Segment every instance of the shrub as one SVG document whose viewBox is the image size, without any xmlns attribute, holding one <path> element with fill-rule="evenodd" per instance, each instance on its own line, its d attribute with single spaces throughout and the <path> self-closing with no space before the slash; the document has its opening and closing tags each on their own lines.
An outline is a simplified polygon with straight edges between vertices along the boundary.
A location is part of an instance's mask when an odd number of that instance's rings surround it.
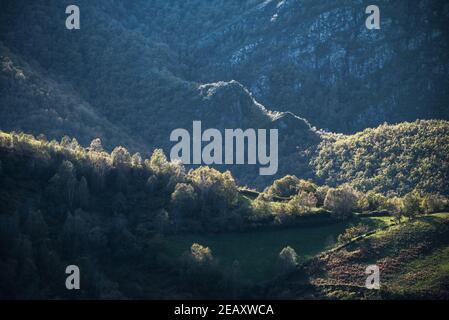
<svg viewBox="0 0 449 320">
<path fill-rule="evenodd" d="M 299 263 L 299 257 L 295 250 L 292 247 L 288 246 L 284 248 L 283 248 L 279 254 L 278 263 L 278 268 L 280 273 L 287 273 L 292 271 L 295 270 Z"/>
</svg>

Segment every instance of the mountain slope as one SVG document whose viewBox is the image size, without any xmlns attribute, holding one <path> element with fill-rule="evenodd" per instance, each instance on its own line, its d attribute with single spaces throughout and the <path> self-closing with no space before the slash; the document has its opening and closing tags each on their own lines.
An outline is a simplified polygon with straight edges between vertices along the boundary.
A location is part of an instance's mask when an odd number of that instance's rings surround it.
<svg viewBox="0 0 449 320">
<path fill-rule="evenodd" d="M 315 126 L 341 132 L 354 132 L 364 128 L 376 126 L 386 121 L 391 122 L 412 121 L 416 119 L 448 118 L 449 95 L 446 89 L 449 85 L 448 31 L 446 24 L 449 14 L 449 4 L 435 0 L 421 1 L 414 6 L 407 1 L 377 1 L 381 11 L 381 30 L 368 31 L 365 26 L 365 8 L 372 3 L 364 1 L 332 1 L 287 0 L 283 1 L 266 1 L 253 10 L 243 11 L 239 17 L 208 34 L 192 46 L 198 59 L 195 75 L 204 82 L 219 79 L 236 79 L 250 89 L 258 100 L 281 111 L 289 110 L 308 119 Z"/>
<path fill-rule="evenodd" d="M 79 1 L 82 12 L 83 27 L 80 31 L 71 32 L 62 27 L 66 2 L 52 1 L 44 3 L 19 1 L 14 4 L 10 4 L 2 11 L 1 38 L 11 51 L 20 53 L 23 59 L 39 66 L 50 74 L 70 85 L 79 95 L 102 118 L 130 135 L 134 143 L 124 143 L 129 149 L 147 154 L 157 147 L 163 147 L 168 154 L 171 143 L 169 139 L 171 131 L 178 128 L 190 129 L 194 120 L 202 120 L 205 127 L 224 128 L 268 128 L 276 125 L 270 112 L 254 100 L 249 91 L 235 81 L 207 84 L 184 80 L 188 70 L 177 53 L 179 48 L 172 48 L 162 42 L 162 34 L 146 31 L 151 26 L 145 24 L 144 17 L 136 11 L 136 7 L 122 3 Z M 306 139 L 293 132 L 313 137 L 315 145 L 319 143 L 317 136 L 306 122 L 306 120 L 288 121 L 292 125 L 281 130 L 298 141 Z M 6 131 L 23 128 L 17 120 L 3 118 L 0 123 Z M 242 181 L 247 182 L 254 180 L 257 169 L 252 170 Z M 290 155 L 297 147 L 285 144 L 288 148 L 281 156 Z M 159 5 L 145 2 L 143 8 L 155 10 Z M 162 12 L 175 9 L 160 2 Z M 27 18 L 34 21 L 33 28 L 25 28 Z M 48 127 L 43 120 L 41 133 L 47 133 Z M 34 101 L 28 101 L 28 107 L 32 108 Z M 262 183 L 268 183 L 272 180 L 267 178 Z M 91 138 L 82 136 L 83 142 Z M 47 14 L 56 18 L 47 19 Z M 283 134 L 283 140 L 287 139 L 287 134 Z M 300 124 L 298 128 L 294 127 L 296 122 Z"/>
<path fill-rule="evenodd" d="M 335 184 L 359 179 L 357 186 L 361 188 L 380 188 L 373 180 L 375 173 L 365 172 L 371 180 L 360 180 L 360 169 L 352 169 L 340 177 L 341 169 L 330 166 L 328 170 L 315 161 L 317 147 L 322 141 L 324 134 L 311 126 L 352 132 L 387 121 L 393 122 L 419 118 L 447 118 L 447 41 L 447 33 L 442 23 L 449 12 L 449 7 L 432 0 L 422 1 L 418 9 L 403 2 L 381 2 L 383 24 L 380 31 L 368 32 L 364 26 L 364 2 L 345 0 L 337 4 L 332 1 L 195 1 L 188 4 L 178 1 L 168 4 L 164 1 L 78 1 L 82 15 L 82 30 L 70 31 L 64 27 L 66 1 L 33 2 L 20 0 L 1 4 L 0 38 L 7 53 L 1 55 L 12 61 L 14 68 L 39 75 L 36 79 L 23 81 L 3 67 L 2 115 L 0 127 L 6 131 L 19 130 L 46 134 L 53 139 L 72 134 L 85 145 L 96 136 L 102 137 L 107 148 L 121 143 L 132 151 L 148 155 L 154 148 L 163 148 L 168 155 L 171 145 L 169 138 L 171 131 L 178 128 L 190 129 L 194 120 L 201 120 L 206 128 L 279 128 L 279 173 L 272 177 L 259 177 L 257 167 L 230 168 L 241 183 L 263 188 L 274 179 L 290 174 Z M 44 92 L 55 91 L 60 98 L 48 99 L 35 93 L 34 85 L 41 86 Z M 417 183 L 416 179 L 403 185 L 388 184 L 392 191 L 410 189 Z M 435 187 L 444 190 L 444 174 L 438 177 Z M 408 25 L 416 25 L 416 33 L 409 32 Z M 380 150 L 377 159 L 387 158 Z M 424 182 L 419 185 L 426 189 L 432 187 Z M 328 167 L 328 155 L 322 154 Z M 283 114 L 269 110 L 286 110 Z"/>
<path fill-rule="evenodd" d="M 449 215 L 447 213 L 427 216 L 392 227 L 385 231 L 380 231 L 345 248 L 334 252 L 325 252 L 305 264 L 301 270 L 286 277 L 268 290 L 269 297 L 275 295 L 280 298 L 293 299 L 309 298 L 334 299 L 447 299 L 449 295 L 448 280 L 449 275 L 447 267 L 449 260 L 447 249 L 449 242 Z M 380 267 L 380 290 L 368 290 L 365 286 L 366 276 L 365 271 L 366 267 L 374 264 Z"/>
<path fill-rule="evenodd" d="M 7 131 L 23 131 L 37 135 L 44 134 L 50 139 L 60 139 L 65 135 L 77 137 L 82 144 L 87 144 L 95 138 L 101 138 L 105 146 L 110 148 L 118 144 L 127 145 L 131 148 L 142 148 L 143 144 L 141 140 L 131 137 L 124 128 L 114 125 L 95 111 L 87 102 L 80 97 L 68 83 L 54 78 L 47 72 L 35 64 L 29 64 L 0 43 L 0 61 L 1 65 L 0 76 L 0 129 Z"/>
</svg>

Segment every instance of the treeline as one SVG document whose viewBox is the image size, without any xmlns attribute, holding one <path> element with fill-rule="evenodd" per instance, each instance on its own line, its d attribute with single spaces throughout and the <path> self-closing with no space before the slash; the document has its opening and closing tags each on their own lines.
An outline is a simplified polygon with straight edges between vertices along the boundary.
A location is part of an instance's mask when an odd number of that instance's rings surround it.
<svg viewBox="0 0 449 320">
<path fill-rule="evenodd" d="M 333 222 L 352 218 L 355 213 L 363 213 L 367 215 L 390 215 L 399 220 L 403 217 L 413 218 L 418 215 L 439 212 L 449 209 L 449 202 L 448 198 L 438 193 L 424 193 L 415 189 L 402 197 L 396 196 L 387 196 L 372 190 L 365 193 L 358 191 L 349 184 L 344 184 L 335 188 L 327 186 L 319 186 L 312 182 L 289 175 L 276 181 L 264 190 L 253 203 L 253 216 L 258 218 L 271 215 L 278 224 L 290 224 L 292 219 L 298 218 L 313 217 L 312 222 L 316 222 L 320 218 L 327 216 L 331 218 Z M 270 201 L 274 199 L 287 199 L 283 202 Z"/>
<path fill-rule="evenodd" d="M 169 162 L 162 150 L 155 150 L 149 159 L 143 159 L 139 153 L 131 154 L 123 147 L 117 147 L 110 153 L 104 151 L 100 139 L 94 139 L 86 149 L 75 140 L 65 136 L 60 142 L 46 140 L 44 136 L 35 137 L 26 134 L 2 133 L 0 142 L 2 157 L 1 169 L 4 175 L 23 189 L 23 183 L 41 187 L 35 192 L 40 196 L 32 201 L 35 208 L 47 211 L 47 218 L 62 223 L 68 212 L 79 210 L 101 213 L 105 215 L 125 215 L 137 226 L 159 233 L 202 232 L 219 232 L 241 230 L 262 225 L 285 225 L 329 222 L 350 218 L 353 213 L 386 210 L 403 214 L 433 212 L 445 209 L 447 199 L 438 193 L 425 193 L 416 189 L 409 192 L 402 197 L 386 195 L 372 190 L 364 193 L 349 184 L 343 184 L 337 187 L 320 186 L 312 182 L 289 175 L 277 180 L 254 200 L 242 195 L 230 171 L 222 173 L 208 167 L 201 167 L 187 171 L 180 162 Z M 6 202 L 11 212 L 17 209 L 18 203 Z M 417 208 L 411 208 L 413 202 Z"/>
</svg>

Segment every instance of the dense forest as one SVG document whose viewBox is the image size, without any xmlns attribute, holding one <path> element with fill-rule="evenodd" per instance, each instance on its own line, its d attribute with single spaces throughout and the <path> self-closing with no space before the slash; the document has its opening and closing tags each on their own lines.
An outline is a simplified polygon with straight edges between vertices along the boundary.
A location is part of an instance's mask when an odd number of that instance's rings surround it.
<svg viewBox="0 0 449 320">
<path fill-rule="evenodd" d="M 179 162 L 168 162 L 162 150 L 155 150 L 149 159 L 143 159 L 138 153 L 131 155 L 124 147 L 117 147 L 110 153 L 104 151 L 100 139 L 94 139 L 86 149 L 75 140 L 65 136 L 60 142 L 21 133 L 0 133 L 1 223 L 2 233 L 1 279 L 2 297 L 39 298 L 71 297 L 61 286 L 63 276 L 50 272 L 75 262 L 87 270 L 86 281 L 81 297 L 121 298 L 128 297 L 178 297 L 201 296 L 206 293 L 229 297 L 230 292 L 237 294 L 247 294 L 248 283 L 232 278 L 233 271 L 223 271 L 209 255 L 208 249 L 198 244 L 192 247 L 191 252 L 179 257 L 185 267 L 179 268 L 164 250 L 164 236 L 182 233 L 210 233 L 251 230 L 265 228 L 308 227 L 327 225 L 355 218 L 353 213 L 368 213 L 388 210 L 399 222 L 402 217 L 412 218 L 423 214 L 444 211 L 449 205 L 447 198 L 437 193 L 426 193 L 414 190 L 403 197 L 388 197 L 373 190 L 363 193 L 346 184 L 333 188 L 290 176 L 277 180 L 262 193 L 239 187 L 229 171 L 223 173 L 207 167 L 188 170 Z M 148 273 L 159 276 L 162 269 L 166 282 L 157 287 L 152 284 L 150 293 L 141 283 L 148 284 L 155 280 Z M 206 281 L 220 281 L 212 294 Z M 188 281 L 196 281 L 201 273 L 201 284 L 190 287 Z M 129 276 L 129 261 L 133 261 L 133 277 Z M 288 262 L 293 254 L 286 251 L 282 254 Z M 211 278 L 202 276 L 206 271 Z"/>
<path fill-rule="evenodd" d="M 312 160 L 318 180 L 330 185 L 334 185 L 349 182 L 355 187 L 363 191 L 374 190 L 386 193 L 397 193 L 402 195 L 415 189 L 449 195 L 449 166 L 448 156 L 449 152 L 449 127 L 447 121 L 418 121 L 414 123 L 403 123 L 393 126 L 383 125 L 377 128 L 365 130 L 354 135 L 337 135 L 326 137 L 318 148 L 318 155 Z"/>
</svg>

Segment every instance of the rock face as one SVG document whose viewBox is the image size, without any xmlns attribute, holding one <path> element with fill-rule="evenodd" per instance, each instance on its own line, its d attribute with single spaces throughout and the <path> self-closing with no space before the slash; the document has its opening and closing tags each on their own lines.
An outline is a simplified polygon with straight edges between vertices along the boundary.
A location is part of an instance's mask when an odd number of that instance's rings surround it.
<svg viewBox="0 0 449 320">
<path fill-rule="evenodd" d="M 196 70 L 197 78 L 207 81 L 232 78 L 238 80 L 247 87 L 259 101 L 278 110 L 289 110 L 308 119 L 313 125 L 338 131 L 351 132 L 387 122 L 397 122 L 422 118 L 448 118 L 449 114 L 449 81 L 448 34 L 449 4 L 443 1 L 422 0 L 413 4 L 406 0 L 377 2 L 381 12 L 381 30 L 368 30 L 365 25 L 367 3 L 363 1 L 319 1 L 287 0 L 283 1 L 266 1 L 198 41 L 196 55 L 200 57 L 201 67 Z"/>
</svg>

